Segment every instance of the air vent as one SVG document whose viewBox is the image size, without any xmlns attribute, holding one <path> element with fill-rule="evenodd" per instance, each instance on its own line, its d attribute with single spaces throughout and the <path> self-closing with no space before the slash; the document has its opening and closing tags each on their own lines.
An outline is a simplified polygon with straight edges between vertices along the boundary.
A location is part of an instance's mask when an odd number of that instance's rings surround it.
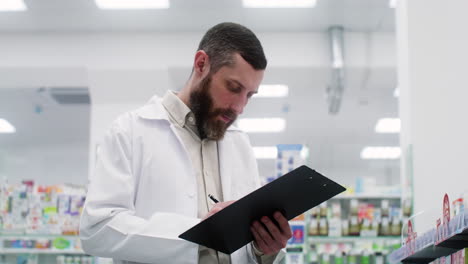
<svg viewBox="0 0 468 264">
<path fill-rule="evenodd" d="M 51 97 L 59 104 L 65 105 L 70 104 L 76 105 L 77 104 L 90 104 L 89 88 L 85 87 L 53 87 L 48 89 Z"/>
<path fill-rule="evenodd" d="M 343 27 L 339 26 L 334 26 L 329 28 L 329 33 L 332 69 L 331 70 L 331 79 L 329 84 L 326 90 L 328 109 L 329 114 L 334 115 L 338 114 L 341 104 L 343 95 L 344 87 L 344 36 L 344 31 Z"/>
</svg>

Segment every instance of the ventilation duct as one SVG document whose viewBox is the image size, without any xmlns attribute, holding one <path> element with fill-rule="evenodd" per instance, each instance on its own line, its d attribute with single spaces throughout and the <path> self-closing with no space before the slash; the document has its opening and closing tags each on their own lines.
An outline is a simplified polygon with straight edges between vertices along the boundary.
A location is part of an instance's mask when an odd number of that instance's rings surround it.
<svg viewBox="0 0 468 264">
<path fill-rule="evenodd" d="M 55 103 L 62 105 L 73 105 L 86 104 L 90 104 L 89 88 L 85 87 L 42 87 L 38 89 L 38 93 L 44 96 L 49 98 Z"/>
<path fill-rule="evenodd" d="M 328 31 L 331 55 L 331 63 L 332 67 L 331 74 L 331 79 L 329 84 L 326 90 L 326 98 L 328 106 L 328 113 L 334 115 L 338 113 L 340 109 L 344 88 L 344 30 L 342 26 L 333 26 L 328 29 Z"/>
</svg>

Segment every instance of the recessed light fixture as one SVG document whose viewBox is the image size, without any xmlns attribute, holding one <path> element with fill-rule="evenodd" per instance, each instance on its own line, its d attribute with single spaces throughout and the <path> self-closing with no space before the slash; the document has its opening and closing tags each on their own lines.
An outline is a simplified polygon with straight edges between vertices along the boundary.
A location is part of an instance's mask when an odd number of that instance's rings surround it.
<svg viewBox="0 0 468 264">
<path fill-rule="evenodd" d="M 23 0 L 1 0 L 0 3 L 0 11 L 25 11 L 27 8 Z"/>
<path fill-rule="evenodd" d="M 396 8 L 398 0 L 389 0 L 389 7 L 392 8 Z"/>
<path fill-rule="evenodd" d="M 97 6 L 102 9 L 166 9 L 170 7 L 169 0 L 95 0 Z"/>
<path fill-rule="evenodd" d="M 243 7 L 248 8 L 311 8 L 315 7 L 316 3 L 316 0 L 243 0 L 242 3 L 243 3 Z"/>
<path fill-rule="evenodd" d="M 16 131 L 15 127 L 10 123 L 7 120 L 0 118 L 0 133 L 15 133 Z"/>
<path fill-rule="evenodd" d="M 278 151 L 276 146 L 261 146 L 263 147 L 255 146 L 257 147 L 253 147 L 254 154 L 256 159 L 276 159 L 278 154 L 277 155 Z"/>
<path fill-rule="evenodd" d="M 396 99 L 397 98 L 400 96 L 400 88 L 397 86 L 394 91 L 393 95 Z"/>
<path fill-rule="evenodd" d="M 393 147 L 388 146 L 382 147 L 373 147 L 369 146 L 364 148 L 361 152 L 360 157 L 361 155 L 361 159 L 399 159 L 401 155 L 401 151 L 400 147 Z"/>
<path fill-rule="evenodd" d="M 238 120 L 237 126 L 242 130 L 246 132 L 259 133 L 277 132 L 281 132 L 285 130 L 286 124 L 285 119 L 281 118 L 244 118 Z"/>
<path fill-rule="evenodd" d="M 401 129 L 401 120 L 398 118 L 382 118 L 380 119 L 379 119 L 375 127 L 375 131 L 378 133 L 399 133 Z"/>
<path fill-rule="evenodd" d="M 258 93 L 253 96 L 255 98 L 272 98 L 283 97 L 287 97 L 289 89 L 287 85 L 278 84 L 270 85 L 264 84 L 259 86 Z"/>
</svg>

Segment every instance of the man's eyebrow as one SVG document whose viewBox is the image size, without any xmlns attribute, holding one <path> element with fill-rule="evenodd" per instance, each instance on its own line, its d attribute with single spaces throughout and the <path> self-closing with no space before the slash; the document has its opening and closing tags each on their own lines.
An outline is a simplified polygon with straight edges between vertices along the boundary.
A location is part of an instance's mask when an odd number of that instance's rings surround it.
<svg viewBox="0 0 468 264">
<path fill-rule="evenodd" d="M 243 89 L 245 89 L 245 86 L 239 81 L 235 79 L 229 79 L 228 81 L 230 82 L 234 82 L 238 85 Z M 256 90 L 251 93 L 256 94 L 258 93 L 258 89 Z"/>
<path fill-rule="evenodd" d="M 239 81 L 235 79 L 229 79 L 230 82 L 234 82 L 242 88 L 245 89 L 245 86 Z"/>
</svg>

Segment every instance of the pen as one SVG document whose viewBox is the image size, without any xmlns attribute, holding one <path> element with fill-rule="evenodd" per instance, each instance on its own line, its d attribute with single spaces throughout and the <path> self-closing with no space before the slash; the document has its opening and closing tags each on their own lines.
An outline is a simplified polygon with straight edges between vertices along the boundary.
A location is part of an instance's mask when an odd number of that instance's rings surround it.
<svg viewBox="0 0 468 264">
<path fill-rule="evenodd" d="M 215 197 L 210 194 L 208 194 L 208 196 L 214 203 L 218 203 L 219 202 Z"/>
</svg>

